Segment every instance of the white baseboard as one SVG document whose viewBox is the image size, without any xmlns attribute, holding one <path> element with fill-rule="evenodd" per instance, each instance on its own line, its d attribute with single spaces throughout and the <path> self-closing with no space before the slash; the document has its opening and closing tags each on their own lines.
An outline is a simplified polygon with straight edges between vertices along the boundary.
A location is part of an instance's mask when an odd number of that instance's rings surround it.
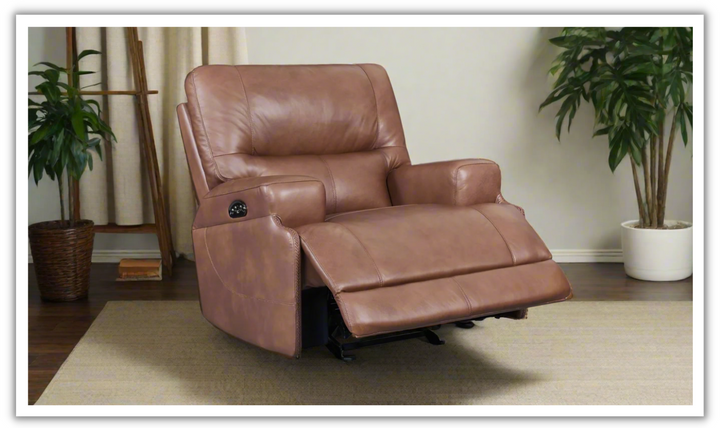
<svg viewBox="0 0 720 428">
<path fill-rule="evenodd" d="M 564 249 L 566 250 L 551 250 L 554 260 L 559 263 L 623 263 L 622 249 L 606 250 Z M 126 258 L 156 259 L 161 258 L 159 250 L 94 250 L 92 260 L 93 263 L 118 263 L 121 259 Z M 32 263 L 32 256 L 28 253 L 29 263 Z"/>
<path fill-rule="evenodd" d="M 623 254 L 621 249 L 603 250 L 565 249 L 567 250 L 551 250 L 554 260 L 559 263 L 623 263 Z"/>
</svg>

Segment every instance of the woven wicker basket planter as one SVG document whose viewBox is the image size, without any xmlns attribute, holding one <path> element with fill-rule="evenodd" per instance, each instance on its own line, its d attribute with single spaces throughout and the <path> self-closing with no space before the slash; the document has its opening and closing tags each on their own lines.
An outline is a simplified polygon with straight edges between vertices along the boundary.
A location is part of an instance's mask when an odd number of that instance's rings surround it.
<svg viewBox="0 0 720 428">
<path fill-rule="evenodd" d="M 68 227 L 68 222 L 54 221 L 37 223 L 29 226 L 29 237 L 34 266 L 42 299 L 52 301 L 71 301 L 87 297 L 94 236 L 93 222 L 89 220 L 81 220 L 76 222 L 73 228 Z"/>
</svg>

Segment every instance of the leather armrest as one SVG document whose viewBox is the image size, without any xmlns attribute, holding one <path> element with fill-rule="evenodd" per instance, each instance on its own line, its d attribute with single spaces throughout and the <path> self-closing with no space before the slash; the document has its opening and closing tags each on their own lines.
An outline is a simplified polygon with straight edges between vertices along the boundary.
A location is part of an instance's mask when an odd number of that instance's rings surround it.
<svg viewBox="0 0 720 428">
<path fill-rule="evenodd" d="M 325 218 L 325 190 L 322 182 L 311 177 L 286 175 L 282 176 L 255 177 L 236 179 L 220 184 L 209 191 L 204 197 L 199 200 L 200 205 L 196 214 L 193 226 L 194 229 L 235 222 L 240 222 L 271 215 L 279 217 L 283 225 L 291 228 L 312 223 L 323 222 Z M 229 207 L 236 201 L 242 201 L 246 204 L 247 213 L 244 217 L 230 218 Z"/>
<path fill-rule="evenodd" d="M 433 204 L 456 205 L 464 206 L 483 203 L 495 203 L 500 193 L 501 176 L 499 166 L 493 161 L 482 159 L 466 159 L 431 163 L 408 166 L 403 166 L 392 171 L 388 177 L 388 186 L 393 205 L 424 204 Z"/>
</svg>

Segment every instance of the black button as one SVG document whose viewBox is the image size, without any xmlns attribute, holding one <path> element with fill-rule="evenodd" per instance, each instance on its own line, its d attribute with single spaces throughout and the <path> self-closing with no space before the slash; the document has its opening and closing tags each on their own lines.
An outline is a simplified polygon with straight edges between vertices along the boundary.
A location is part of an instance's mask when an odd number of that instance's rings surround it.
<svg viewBox="0 0 720 428">
<path fill-rule="evenodd" d="M 247 214 L 247 205 L 243 201 L 237 200 L 232 203 L 229 208 L 228 213 L 231 218 L 236 218 L 245 217 Z"/>
</svg>

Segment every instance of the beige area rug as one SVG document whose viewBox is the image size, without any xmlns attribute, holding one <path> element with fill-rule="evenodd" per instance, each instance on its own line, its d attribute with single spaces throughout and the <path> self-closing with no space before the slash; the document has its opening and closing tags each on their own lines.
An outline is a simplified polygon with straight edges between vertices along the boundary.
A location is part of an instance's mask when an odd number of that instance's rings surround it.
<svg viewBox="0 0 720 428">
<path fill-rule="evenodd" d="M 300 360 L 288 359 L 253 347 L 221 332 L 205 321 L 196 302 L 109 302 L 40 397 L 38 404 L 549 404 L 692 404 L 692 302 L 566 302 L 531 309 L 527 320 L 487 319 L 469 331 L 446 325 L 437 332 L 448 344 L 438 347 L 416 339 L 359 349 L 356 362 L 346 363 L 337 360 L 323 347 L 306 350 Z"/>
</svg>

